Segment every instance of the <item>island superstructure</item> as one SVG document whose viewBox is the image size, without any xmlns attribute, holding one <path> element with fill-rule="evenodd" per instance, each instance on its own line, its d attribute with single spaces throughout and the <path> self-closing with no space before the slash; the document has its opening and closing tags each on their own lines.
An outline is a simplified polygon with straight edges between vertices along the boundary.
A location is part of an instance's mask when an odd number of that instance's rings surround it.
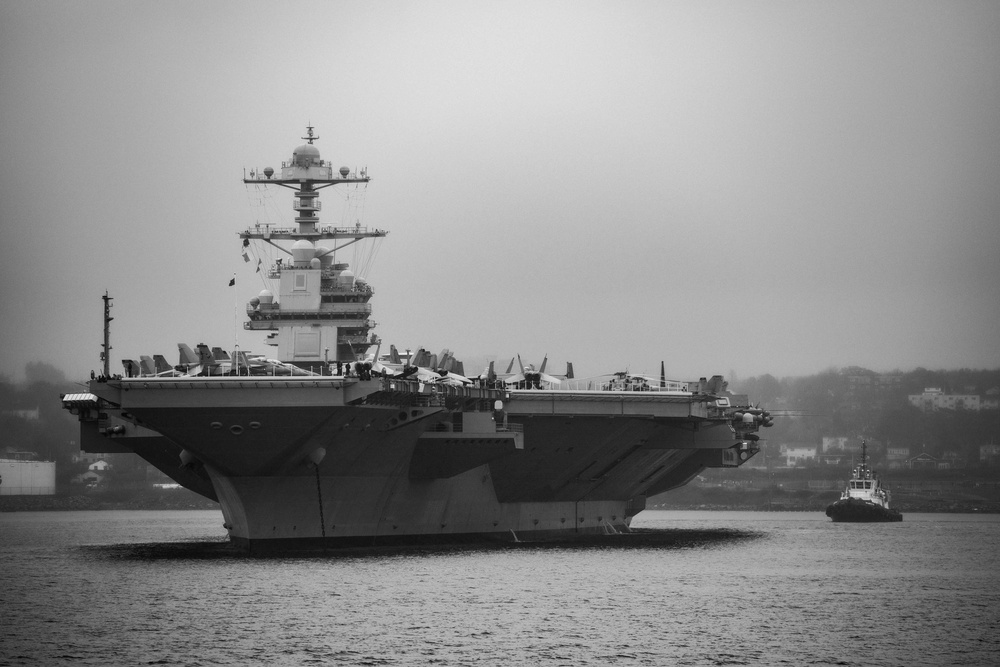
<svg viewBox="0 0 1000 667">
<path fill-rule="evenodd" d="M 310 125 L 304 138 L 306 142 L 295 149 L 290 160 L 281 164 L 280 174 L 269 168 L 253 172 L 244 183 L 281 186 L 295 190 L 293 207 L 297 214 L 294 228 L 253 227 L 239 234 L 246 244 L 253 241 L 269 244 L 286 254 L 283 262 L 281 258 L 269 270 L 270 276 L 279 281 L 280 291 L 276 302 L 270 290 L 263 290 L 248 306 L 246 329 L 270 331 L 268 343 L 278 347 L 277 358 L 320 373 L 327 372 L 331 360 L 355 362 L 374 341 L 368 334 L 372 328 L 370 299 L 374 291 L 364 281 L 355 278 L 347 263 L 335 263 L 336 252 L 365 239 L 384 237 L 387 232 L 360 226 L 321 226 L 319 190 L 326 187 L 370 182 L 367 173 L 355 174 L 347 167 L 336 168 L 322 158 L 314 143 L 318 138 Z M 291 242 L 290 249 L 281 244 Z"/>
<path fill-rule="evenodd" d="M 82 448 L 88 451 L 134 451 L 185 487 L 219 501 L 231 541 L 249 552 L 472 539 L 529 540 L 628 532 L 632 517 L 644 508 L 647 497 L 681 486 L 707 467 L 739 466 L 757 452 L 758 428 L 771 424 L 767 412 L 728 392 L 721 376 L 683 382 L 618 376 L 618 382 L 568 379 L 526 384 L 488 376 L 472 379 L 444 368 L 422 368 L 417 354 L 399 360 L 368 351 L 379 344 L 371 317 L 372 288 L 336 259 L 339 250 L 362 240 L 385 237 L 386 231 L 355 225 L 324 226 L 319 218 L 321 188 L 367 184 L 369 176 L 321 159 L 312 127 L 280 170 L 252 171 L 246 183 L 294 189 L 295 227 L 254 226 L 240 233 L 244 245 L 263 244 L 283 253 L 266 271 L 278 284 L 277 297 L 267 288 L 248 302 L 246 329 L 268 332 L 268 342 L 278 349 L 272 356 L 200 346 L 196 355 L 182 344 L 182 363 L 170 368 L 143 355 L 141 363 L 127 362 L 125 376 L 95 378 L 84 393 L 63 395 L 64 406 L 80 416 Z"/>
</svg>

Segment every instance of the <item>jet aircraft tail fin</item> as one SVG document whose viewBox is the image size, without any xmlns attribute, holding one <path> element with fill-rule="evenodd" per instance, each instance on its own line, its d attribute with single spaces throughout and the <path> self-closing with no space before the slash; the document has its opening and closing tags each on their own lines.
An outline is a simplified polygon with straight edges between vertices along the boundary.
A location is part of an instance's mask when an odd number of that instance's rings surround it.
<svg viewBox="0 0 1000 667">
<path fill-rule="evenodd" d="M 210 348 L 205 343 L 199 343 L 197 346 L 197 362 L 205 367 L 215 365 L 217 364 L 216 360 Z"/>
<path fill-rule="evenodd" d="M 162 355 L 157 354 L 153 356 L 155 372 L 160 373 L 168 371 L 173 370 L 173 368 L 166 360 Z"/>
<path fill-rule="evenodd" d="M 188 345 L 184 343 L 178 343 L 179 357 L 179 365 L 183 366 L 197 364 L 199 360 L 198 357 Z"/>
</svg>

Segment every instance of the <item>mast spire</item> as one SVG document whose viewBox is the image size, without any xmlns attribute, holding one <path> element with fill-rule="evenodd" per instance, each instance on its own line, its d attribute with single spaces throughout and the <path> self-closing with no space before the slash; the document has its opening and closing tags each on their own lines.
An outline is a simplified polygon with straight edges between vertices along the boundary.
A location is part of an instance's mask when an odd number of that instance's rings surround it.
<svg viewBox="0 0 1000 667">
<path fill-rule="evenodd" d="M 104 334 L 102 347 L 102 351 L 100 356 L 103 363 L 103 373 L 104 377 L 110 377 L 110 351 L 112 348 L 110 344 L 110 323 L 114 318 L 110 316 L 111 301 L 114 299 L 106 291 L 102 298 L 104 302 Z"/>
</svg>

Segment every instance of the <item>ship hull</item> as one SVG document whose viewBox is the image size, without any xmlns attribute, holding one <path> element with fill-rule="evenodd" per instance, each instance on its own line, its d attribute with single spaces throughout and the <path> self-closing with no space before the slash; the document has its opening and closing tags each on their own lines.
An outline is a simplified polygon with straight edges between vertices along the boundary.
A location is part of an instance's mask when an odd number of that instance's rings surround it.
<svg viewBox="0 0 1000 667">
<path fill-rule="evenodd" d="M 320 548 L 481 541 L 547 541 L 628 532 L 632 517 L 645 508 L 645 498 L 655 489 L 681 486 L 720 456 L 718 451 L 690 446 L 690 433 L 679 428 L 672 447 L 662 439 L 656 447 L 637 446 L 654 426 L 634 420 L 583 419 L 569 427 L 555 419 L 537 416 L 525 428 L 525 448 L 518 451 L 513 444 L 454 439 L 430 439 L 415 426 L 412 431 L 350 433 L 339 442 L 324 441 L 325 457 L 317 465 L 295 447 L 298 464 L 284 467 L 285 474 L 229 475 L 206 465 L 233 543 L 251 553 Z M 731 443 L 731 434 L 720 432 L 720 445 Z"/>
<path fill-rule="evenodd" d="M 628 532 L 631 517 L 645 506 L 641 502 L 616 500 L 548 503 L 498 503 L 492 493 L 487 465 L 449 480 L 415 483 L 403 476 L 388 478 L 303 477 L 254 479 L 250 478 L 214 479 L 231 541 L 242 550 L 256 554 L 309 549 L 490 541 L 516 542 L 539 541 Z"/>
<path fill-rule="evenodd" d="M 250 554 L 341 547 L 477 541 L 526 541 L 561 540 L 628 532 L 632 517 L 644 509 L 647 497 L 685 484 L 705 468 L 733 464 L 739 444 L 730 417 L 710 414 L 709 401 L 684 397 L 582 393 L 507 392 L 505 412 L 494 412 L 496 393 L 485 389 L 437 389 L 429 396 L 417 382 L 402 391 L 398 382 L 333 379 L 271 380 L 267 379 L 128 380 L 90 385 L 102 402 L 101 418 L 84 425 L 91 438 L 129 448 L 185 486 L 219 501 L 231 542 Z"/>
<path fill-rule="evenodd" d="M 902 521 L 902 515 L 898 510 L 887 508 L 865 500 L 851 498 L 837 501 L 826 508 L 826 515 L 836 522 L 895 522 Z"/>
</svg>

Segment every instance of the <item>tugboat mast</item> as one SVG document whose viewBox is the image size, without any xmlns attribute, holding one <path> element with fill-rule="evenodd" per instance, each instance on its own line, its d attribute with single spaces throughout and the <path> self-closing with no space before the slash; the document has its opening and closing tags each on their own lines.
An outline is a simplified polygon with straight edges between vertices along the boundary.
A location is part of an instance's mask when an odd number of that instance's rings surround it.
<svg viewBox="0 0 1000 667">
<path fill-rule="evenodd" d="M 334 263 L 334 252 L 365 239 L 384 237 L 388 232 L 361 226 L 360 222 L 351 227 L 320 226 L 321 205 L 318 190 L 335 185 L 366 184 L 370 181 L 366 171 L 356 174 L 346 166 L 335 170 L 331 162 L 322 159 L 314 142 L 319 139 L 311 125 L 302 139 L 307 142 L 294 149 L 291 160 L 281 163 L 280 174 L 270 167 L 250 173 L 243 183 L 257 185 L 276 185 L 294 190 L 295 228 L 278 228 L 258 225 L 239 234 L 245 245 L 254 240 L 269 244 L 290 256 L 290 261 L 277 260 L 268 273 L 270 278 L 279 280 L 279 295 L 264 290 L 248 304 L 245 329 L 270 331 L 267 343 L 279 347 L 278 359 L 317 372 L 328 372 L 328 361 L 357 361 L 377 339 L 370 331 L 376 324 L 370 320 L 371 306 L 367 303 L 374 293 L 365 281 L 356 278 L 345 263 Z M 316 244 L 321 241 L 332 241 L 332 247 Z M 328 358 L 328 349 L 336 351 L 333 359 Z M 292 242 L 289 249 L 279 242 Z"/>
</svg>

